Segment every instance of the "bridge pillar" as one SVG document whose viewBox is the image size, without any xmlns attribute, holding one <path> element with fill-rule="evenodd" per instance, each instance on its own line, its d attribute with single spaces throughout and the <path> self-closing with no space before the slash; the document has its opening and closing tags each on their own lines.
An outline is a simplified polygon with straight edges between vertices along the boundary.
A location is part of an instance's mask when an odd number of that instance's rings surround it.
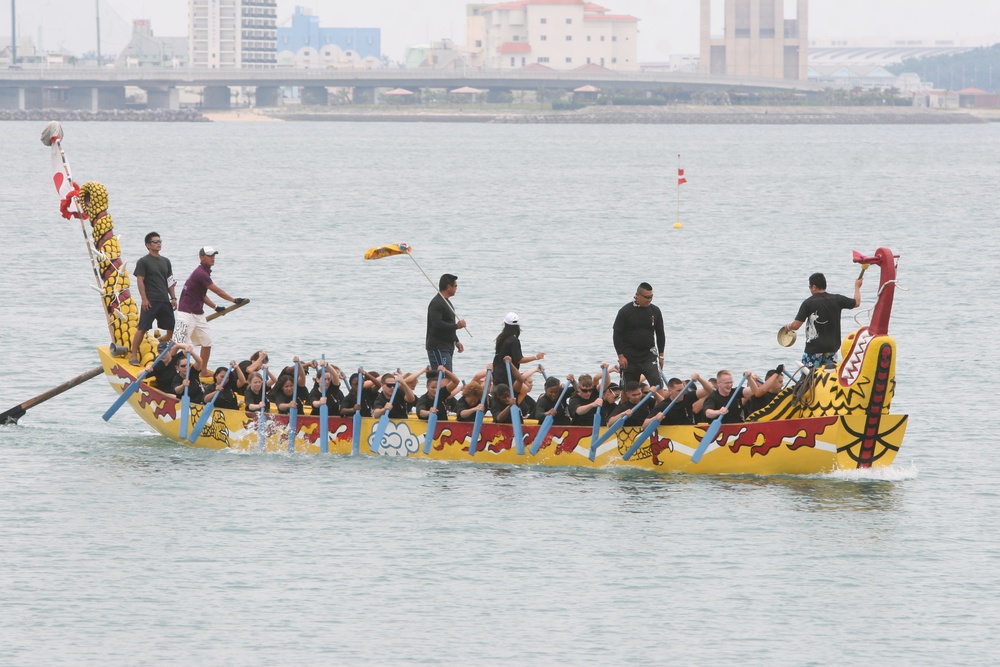
<svg viewBox="0 0 1000 667">
<path fill-rule="evenodd" d="M 23 96 L 23 104 L 22 109 L 40 109 L 45 108 L 44 102 L 46 97 L 44 89 L 40 87 L 22 88 Z"/>
<path fill-rule="evenodd" d="M 179 98 L 179 90 L 175 87 L 167 87 L 165 88 L 145 88 L 147 99 L 147 108 L 152 109 L 162 109 L 175 111 L 180 109 Z"/>
<path fill-rule="evenodd" d="M 25 89 L 17 87 L 5 87 L 0 89 L 0 109 L 13 110 L 25 110 Z"/>
<path fill-rule="evenodd" d="M 227 110 L 231 108 L 231 94 L 229 86 L 205 86 L 203 89 L 202 104 L 202 108 L 207 109 L 225 109 Z"/>
<path fill-rule="evenodd" d="M 95 87 L 69 87 L 66 92 L 66 108 L 74 110 L 81 110 L 95 112 L 98 110 L 98 89 Z"/>
<path fill-rule="evenodd" d="M 376 100 L 375 87 L 365 87 L 357 86 L 353 88 L 352 99 L 353 104 L 375 104 Z"/>
<path fill-rule="evenodd" d="M 127 107 L 125 86 L 116 86 L 114 87 L 103 87 L 97 89 L 97 110 L 125 109 Z"/>
<path fill-rule="evenodd" d="M 329 106 L 329 95 L 327 87 L 309 86 L 302 87 L 301 99 L 302 105 L 308 105 Z"/>
<path fill-rule="evenodd" d="M 272 86 L 257 86 L 254 95 L 254 107 L 276 107 L 280 105 L 281 95 L 281 88 Z"/>
</svg>

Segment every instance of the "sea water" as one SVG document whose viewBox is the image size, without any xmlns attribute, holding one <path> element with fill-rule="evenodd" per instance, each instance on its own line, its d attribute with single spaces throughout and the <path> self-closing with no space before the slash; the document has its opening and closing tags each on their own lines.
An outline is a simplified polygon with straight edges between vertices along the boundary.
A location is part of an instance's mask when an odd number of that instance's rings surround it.
<svg viewBox="0 0 1000 667">
<path fill-rule="evenodd" d="M 997 309 L 1000 126 L 551 126 L 439 124 L 243 123 L 179 124 L 66 123 L 64 144 L 75 180 L 104 182 L 128 267 L 144 253 L 142 236 L 155 229 L 180 281 L 196 266 L 199 246 L 218 248 L 215 282 L 251 304 L 214 323 L 213 367 L 264 348 L 275 364 L 324 355 L 344 368 L 415 370 L 422 367 L 425 307 L 435 291 L 409 258 L 361 259 L 367 247 L 403 241 L 434 282 L 443 271 L 460 276 L 455 305 L 470 327 L 455 369 L 465 379 L 489 362 L 506 311 L 521 315 L 525 354 L 544 352 L 549 375 L 592 373 L 613 356 L 611 322 L 642 280 L 650 282 L 667 323 L 667 373 L 679 376 L 793 364 L 802 350 L 778 347 L 774 332 L 793 318 L 812 271 L 826 272 L 831 291 L 850 294 L 858 271 L 850 253 L 886 246 L 899 254 L 899 283 L 890 330 L 899 343 L 894 411 L 911 415 L 903 447 L 890 469 L 805 477 L 697 476 L 324 456 L 239 454 L 182 447 L 156 435 L 126 408 L 106 424 L 99 417 L 115 398 L 101 377 L 30 410 L 17 427 L 0 427 L 0 664 L 833 664 L 986 664 L 996 660 L 1000 607 L 995 400 Z M 79 223 L 61 219 L 40 123 L 0 123 L 0 409 L 6 409 L 98 364 L 95 346 L 108 338 Z M 879 281 L 868 271 L 861 309 L 844 315 L 844 332 L 866 320 Z M 686 171 L 677 230 L 677 165 Z"/>
</svg>

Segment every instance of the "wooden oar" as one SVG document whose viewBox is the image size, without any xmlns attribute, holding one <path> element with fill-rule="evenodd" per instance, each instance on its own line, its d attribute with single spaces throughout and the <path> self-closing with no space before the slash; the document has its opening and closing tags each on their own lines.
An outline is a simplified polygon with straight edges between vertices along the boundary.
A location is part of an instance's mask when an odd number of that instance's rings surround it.
<svg viewBox="0 0 1000 667">
<path fill-rule="evenodd" d="M 352 456 L 358 456 L 360 448 L 360 440 L 362 421 L 361 407 L 364 376 L 362 368 L 358 368 L 357 396 L 356 403 L 357 408 L 353 416 L 352 452 Z"/>
<path fill-rule="evenodd" d="M 297 357 L 293 362 L 294 369 L 293 372 L 293 387 L 292 406 L 289 411 L 288 434 L 288 453 L 294 453 L 297 430 L 297 418 L 298 414 L 297 403 L 297 394 L 299 370 L 299 361 Z"/>
<path fill-rule="evenodd" d="M 431 411 L 428 416 L 427 427 L 424 444 L 424 454 L 430 454 L 438 419 L 437 412 Z M 438 408 L 438 398 L 443 377 L 443 372 L 439 370 L 432 406 L 432 408 Z"/>
<path fill-rule="evenodd" d="M 182 398 L 181 419 L 179 436 L 182 440 L 188 437 L 190 425 L 190 406 L 189 383 L 191 364 L 191 354 L 189 351 L 186 355 L 185 385 Z"/>
<path fill-rule="evenodd" d="M 135 380 L 127 386 L 111 406 L 102 417 L 107 422 L 116 413 L 139 388 L 142 381 L 150 374 L 150 370 L 143 370 Z M 158 362 L 173 348 L 173 342 L 168 342 L 164 349 L 153 362 L 153 367 Z"/>
<path fill-rule="evenodd" d="M 103 367 L 99 365 L 86 372 L 39 395 L 25 401 L 0 414 L 0 426 L 16 424 L 18 419 L 25 415 L 27 410 L 43 402 L 91 379 L 103 373 Z"/>
<path fill-rule="evenodd" d="M 268 402 L 267 391 L 267 367 L 261 367 L 262 374 L 261 403 L 260 412 L 258 416 L 259 451 L 264 452 L 266 448 L 266 435 L 267 413 Z"/>
<path fill-rule="evenodd" d="M 714 440 L 722 426 L 722 421 L 726 414 L 720 414 L 711 424 L 702 439 L 698 447 L 691 457 L 692 463 L 699 463 L 704 454 L 709 446 Z M 741 390 L 748 376 L 744 376 L 734 389 L 725 407 L 727 411 Z"/>
<path fill-rule="evenodd" d="M 208 422 L 214 410 L 214 406 L 216 401 L 221 394 L 225 387 L 233 368 L 231 365 L 227 370 L 221 383 L 217 386 L 215 394 L 211 400 L 205 406 L 188 439 L 190 443 L 195 443 L 200 436 Z"/>
<path fill-rule="evenodd" d="M 663 412 L 661 418 L 654 418 L 652 422 L 642 431 L 634 443 L 626 452 L 623 457 L 624 460 L 629 460 L 645 441 L 649 439 L 654 431 L 656 430 L 662 421 L 674 406 L 686 393 L 695 382 L 692 378 L 683 388 L 676 398 L 671 401 L 671 402 Z"/>
<path fill-rule="evenodd" d="M 595 449 L 605 442 L 618 432 L 624 425 L 629 417 L 623 417 L 619 419 L 599 437 L 597 445 L 592 447 Z M 632 409 L 633 413 L 647 401 L 651 397 L 655 394 L 655 391 L 659 390 L 659 386 L 656 386 L 639 401 Z"/>
<path fill-rule="evenodd" d="M 597 443 L 599 435 L 599 431 L 602 421 L 603 396 L 607 389 L 607 380 L 608 370 L 605 366 L 603 370 L 599 396 L 601 400 L 601 404 L 596 408 L 595 415 L 593 422 L 591 438 L 591 446 L 589 452 L 589 460 L 594 461 L 596 457 Z"/>
<path fill-rule="evenodd" d="M 476 454 L 481 431 L 485 414 L 485 407 L 491 381 L 491 375 L 492 371 L 488 370 L 485 380 L 484 389 L 480 404 L 484 409 L 477 412 L 474 421 L 473 430 L 471 435 L 469 451 L 470 457 Z"/>
<path fill-rule="evenodd" d="M 328 426 L 329 412 L 326 400 L 327 396 L 327 390 L 325 378 L 326 369 L 325 358 L 325 352 L 321 357 L 323 363 L 320 369 L 321 403 L 319 411 L 320 423 L 320 453 L 328 453 L 329 439 Z"/>
<path fill-rule="evenodd" d="M 516 401 L 516 395 L 512 379 L 511 366 L 511 362 L 505 361 L 510 391 L 510 395 L 515 398 L 515 402 L 510 411 L 514 437 L 517 454 L 524 455 L 524 448 L 522 422 L 520 410 L 519 406 Z"/>
<path fill-rule="evenodd" d="M 373 439 L 370 444 L 371 452 L 378 453 L 390 420 L 390 413 L 394 403 L 394 399 L 399 389 L 399 384 L 400 380 L 397 378 L 385 410 L 381 416 Z"/>
<path fill-rule="evenodd" d="M 537 454 L 554 422 L 554 415 L 546 414 L 541 426 L 538 431 L 529 450 L 532 456 Z M 553 410 L 558 411 L 559 406 L 569 389 L 571 385 L 567 382 L 554 405 Z"/>
</svg>

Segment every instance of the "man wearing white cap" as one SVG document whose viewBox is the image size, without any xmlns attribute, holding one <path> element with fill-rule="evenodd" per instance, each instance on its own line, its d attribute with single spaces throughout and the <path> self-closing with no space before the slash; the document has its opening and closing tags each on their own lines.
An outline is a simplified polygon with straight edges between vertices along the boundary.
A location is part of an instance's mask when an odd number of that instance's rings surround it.
<svg viewBox="0 0 1000 667">
<path fill-rule="evenodd" d="M 214 283 L 211 277 L 211 272 L 218 251 L 209 245 L 199 249 L 200 263 L 186 281 L 182 291 L 177 311 L 178 331 L 183 336 L 182 341 L 200 345 L 201 349 L 202 369 L 209 369 L 208 362 L 210 356 L 213 339 L 204 312 L 204 305 L 219 311 L 225 308 L 217 305 L 207 296 L 208 290 L 229 302 L 240 303 L 245 299 L 234 299 Z"/>
</svg>

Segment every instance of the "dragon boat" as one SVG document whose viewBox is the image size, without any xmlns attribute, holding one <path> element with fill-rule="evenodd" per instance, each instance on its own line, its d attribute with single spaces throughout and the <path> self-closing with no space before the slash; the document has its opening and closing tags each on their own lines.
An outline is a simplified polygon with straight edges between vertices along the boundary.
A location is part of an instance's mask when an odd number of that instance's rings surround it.
<svg viewBox="0 0 1000 667">
<path fill-rule="evenodd" d="M 895 387 L 896 341 L 887 333 L 894 295 L 897 257 L 884 246 L 868 256 L 855 252 L 853 262 L 880 268 L 880 284 L 870 323 L 849 334 L 842 343 L 840 364 L 813 370 L 781 391 L 772 401 L 741 424 L 660 426 L 636 447 L 642 428 L 623 427 L 610 438 L 605 427 L 551 426 L 540 443 L 534 441 L 545 426 L 526 419 L 521 429 L 487 420 L 478 429 L 473 422 L 441 421 L 428 433 L 428 422 L 412 417 L 379 425 L 378 419 L 328 417 L 325 430 L 318 415 L 283 415 L 212 408 L 208 416 L 204 405 L 191 405 L 185 422 L 181 399 L 144 380 L 143 367 L 155 358 L 159 341 L 149 333 L 141 346 L 141 366 L 131 366 L 125 357 L 138 323 L 139 307 L 130 294 L 130 276 L 122 259 L 104 185 L 92 181 L 78 187 L 72 179 L 61 145 L 61 128 L 49 124 L 42 142 L 51 146 L 54 176 L 64 218 L 78 217 L 84 228 L 111 338 L 110 344 L 97 346 L 105 375 L 116 393 L 129 395 L 127 403 L 154 431 L 176 442 L 203 448 L 347 455 L 373 455 L 487 463 L 598 468 L 631 467 L 654 471 L 717 474 L 809 474 L 887 466 L 893 462 L 906 430 L 907 415 L 889 413 Z"/>
</svg>

